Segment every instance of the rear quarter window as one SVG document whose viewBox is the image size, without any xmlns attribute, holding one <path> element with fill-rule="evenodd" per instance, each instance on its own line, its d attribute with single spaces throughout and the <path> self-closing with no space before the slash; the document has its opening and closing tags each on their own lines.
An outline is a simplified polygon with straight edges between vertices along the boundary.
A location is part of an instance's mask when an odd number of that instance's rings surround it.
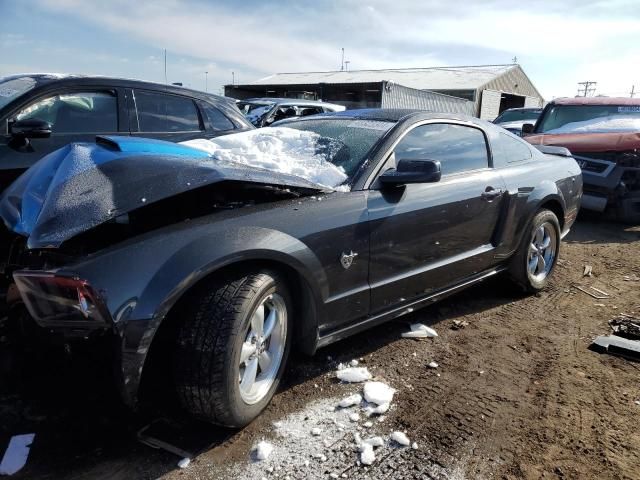
<svg viewBox="0 0 640 480">
<path fill-rule="evenodd" d="M 501 166 L 526 161 L 532 158 L 531 146 L 523 140 L 513 137 L 506 133 L 500 132 L 492 139 L 492 150 L 495 166 Z"/>
<path fill-rule="evenodd" d="M 201 104 L 203 110 L 209 122 L 211 129 L 215 131 L 226 131 L 231 130 L 235 128 L 235 126 L 220 110 L 213 106 L 208 104 Z"/>
</svg>

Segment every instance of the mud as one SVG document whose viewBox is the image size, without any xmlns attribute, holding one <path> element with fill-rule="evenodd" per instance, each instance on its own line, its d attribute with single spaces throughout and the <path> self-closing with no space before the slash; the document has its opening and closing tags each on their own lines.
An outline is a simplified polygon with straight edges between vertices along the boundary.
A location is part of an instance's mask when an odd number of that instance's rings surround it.
<svg viewBox="0 0 640 480">
<path fill-rule="evenodd" d="M 376 462 L 370 467 L 357 466 L 352 434 L 363 429 L 364 417 L 357 425 L 347 425 L 323 450 L 326 461 L 311 460 L 311 469 L 291 464 L 285 455 L 273 472 L 261 471 L 266 478 L 339 478 L 404 479 L 523 478 L 640 479 L 640 436 L 638 432 L 640 364 L 587 350 L 594 336 L 611 332 L 607 321 L 621 313 L 639 316 L 640 310 L 640 248 L 640 228 L 581 219 L 564 243 L 551 287 L 537 296 L 523 296 L 498 277 L 435 305 L 319 351 L 314 357 L 294 356 L 281 390 L 263 416 L 241 431 L 217 430 L 202 434 L 205 450 L 184 470 L 177 469 L 177 456 L 138 443 L 135 432 L 150 420 L 150 415 L 135 415 L 118 406 L 116 395 L 103 385 L 108 372 L 62 358 L 40 369 L 25 370 L 20 386 L 2 389 L 0 396 L 0 452 L 4 451 L 11 435 L 34 432 L 37 436 L 26 468 L 12 478 L 165 478 L 169 479 L 242 478 L 245 471 L 258 479 L 262 468 L 251 461 L 250 448 L 261 439 L 279 441 L 273 422 L 286 422 L 316 401 L 343 397 L 358 390 L 338 383 L 333 375 L 338 363 L 358 359 L 378 378 L 397 388 L 391 411 L 371 429 L 386 438 L 395 430 L 405 431 L 418 448 L 400 448 L 388 442 L 376 454 Z M 401 339 L 411 322 L 429 325 L 439 332 L 437 339 Z M 573 288 L 573 284 L 593 285 L 612 296 L 599 301 Z M 593 277 L 583 277 L 584 265 L 592 265 Z M 437 369 L 426 367 L 433 360 L 439 365 Z"/>
</svg>

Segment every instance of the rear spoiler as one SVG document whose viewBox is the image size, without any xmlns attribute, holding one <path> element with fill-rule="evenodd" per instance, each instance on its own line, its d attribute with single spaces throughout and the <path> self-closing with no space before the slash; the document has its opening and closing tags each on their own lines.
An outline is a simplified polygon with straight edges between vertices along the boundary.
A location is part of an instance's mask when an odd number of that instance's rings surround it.
<svg viewBox="0 0 640 480">
<path fill-rule="evenodd" d="M 535 145 L 536 148 L 541 152 L 545 154 L 566 157 L 572 157 L 571 152 L 567 148 L 563 147 L 552 146 L 540 145 Z"/>
</svg>

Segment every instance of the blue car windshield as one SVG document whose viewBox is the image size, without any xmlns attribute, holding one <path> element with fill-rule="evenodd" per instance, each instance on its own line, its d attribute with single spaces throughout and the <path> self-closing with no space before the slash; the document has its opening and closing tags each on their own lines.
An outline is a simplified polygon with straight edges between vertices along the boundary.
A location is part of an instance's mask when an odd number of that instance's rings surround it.
<svg viewBox="0 0 640 480">
<path fill-rule="evenodd" d="M 37 82 L 35 78 L 28 76 L 14 76 L 10 77 L 0 77 L 0 109 L 1 109 L 12 101 L 30 90 L 36 86 Z"/>
</svg>

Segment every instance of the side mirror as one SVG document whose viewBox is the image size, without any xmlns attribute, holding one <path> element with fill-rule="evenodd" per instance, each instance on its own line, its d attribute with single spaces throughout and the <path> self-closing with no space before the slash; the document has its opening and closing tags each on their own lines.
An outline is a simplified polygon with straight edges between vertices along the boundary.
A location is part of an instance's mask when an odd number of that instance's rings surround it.
<svg viewBox="0 0 640 480">
<path fill-rule="evenodd" d="M 51 124 L 45 121 L 34 118 L 30 119 L 20 120 L 12 123 L 10 128 L 12 136 L 23 138 L 49 138 L 52 132 Z"/>
<path fill-rule="evenodd" d="M 382 185 L 392 185 L 396 186 L 414 183 L 431 183 L 440 181 L 441 177 L 441 165 L 439 161 L 429 160 L 411 160 L 403 159 L 398 161 L 396 169 L 390 169 L 384 172 L 379 178 Z"/>
<path fill-rule="evenodd" d="M 534 124 L 529 123 L 525 123 L 522 127 L 522 134 L 523 136 L 526 135 L 533 133 L 534 129 Z"/>
</svg>

